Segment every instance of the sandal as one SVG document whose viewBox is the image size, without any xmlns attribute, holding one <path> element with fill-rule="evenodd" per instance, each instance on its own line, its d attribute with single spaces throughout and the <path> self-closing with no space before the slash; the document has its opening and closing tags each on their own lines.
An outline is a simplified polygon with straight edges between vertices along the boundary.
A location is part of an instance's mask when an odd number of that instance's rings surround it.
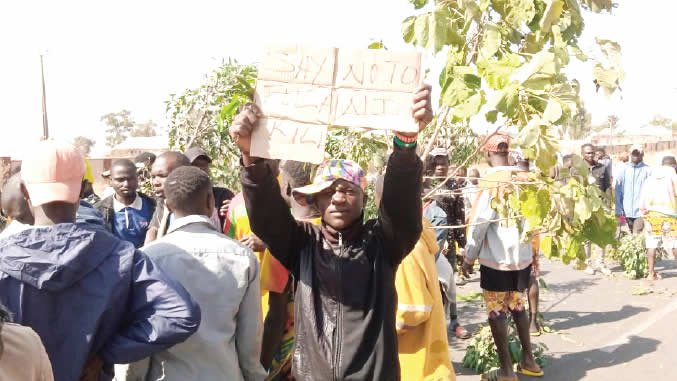
<svg viewBox="0 0 677 381">
<path fill-rule="evenodd" d="M 662 279 L 661 275 L 654 271 L 653 274 L 649 274 L 646 279 L 651 281 L 655 281 L 660 280 Z"/>
<path fill-rule="evenodd" d="M 518 377 L 515 374 L 511 377 L 500 376 L 500 369 L 493 369 L 481 375 L 481 381 L 519 381 Z"/>
<path fill-rule="evenodd" d="M 464 327 L 459 324 L 457 324 L 454 329 L 454 333 L 457 338 L 463 340 L 469 339 L 472 336 L 470 332 L 465 329 Z"/>
<path fill-rule="evenodd" d="M 544 373 L 542 369 L 540 369 L 537 371 L 531 370 L 524 368 L 522 368 L 521 364 L 515 364 L 515 368 L 514 370 L 516 373 L 531 377 L 543 377 Z"/>
</svg>

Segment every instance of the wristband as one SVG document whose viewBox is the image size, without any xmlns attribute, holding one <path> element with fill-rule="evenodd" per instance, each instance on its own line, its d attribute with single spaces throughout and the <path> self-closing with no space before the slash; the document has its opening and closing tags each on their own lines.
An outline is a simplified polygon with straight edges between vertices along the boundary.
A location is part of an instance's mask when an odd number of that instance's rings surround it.
<svg viewBox="0 0 677 381">
<path fill-rule="evenodd" d="M 411 148 L 416 146 L 416 141 L 409 143 L 403 141 L 397 136 L 395 136 L 394 139 L 394 144 L 399 147 L 407 148 Z"/>
<path fill-rule="evenodd" d="M 396 138 L 398 138 L 401 142 L 406 143 L 415 143 L 417 140 L 418 134 L 415 135 L 410 137 L 409 136 L 405 136 L 397 132 L 394 133 L 394 134 Z"/>
</svg>

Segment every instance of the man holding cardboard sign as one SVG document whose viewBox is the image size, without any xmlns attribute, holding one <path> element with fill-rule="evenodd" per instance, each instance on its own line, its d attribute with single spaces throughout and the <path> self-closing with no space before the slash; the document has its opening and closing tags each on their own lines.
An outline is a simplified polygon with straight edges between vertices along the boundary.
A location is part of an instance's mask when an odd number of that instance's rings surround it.
<svg viewBox="0 0 677 381">
<path fill-rule="evenodd" d="M 322 215 L 322 226 L 295 221 L 281 195 L 276 178 L 278 171 L 276 162 L 251 155 L 252 137 L 260 127 L 261 113 L 257 106 L 249 105 L 234 119 L 230 132 L 242 152 L 242 185 L 252 230 L 269 246 L 271 252 L 296 278 L 295 315 L 296 342 L 292 373 L 297 380 L 400 380 L 395 319 L 397 300 L 395 288 L 395 273 L 398 265 L 414 246 L 422 230 L 421 194 L 422 164 L 415 152 L 417 132 L 395 132 L 394 151 L 390 157 L 384 180 L 384 188 L 378 219 L 363 222 L 366 178 L 361 168 L 351 160 L 329 160 L 319 168 L 313 184 L 292 191 L 297 202 L 316 204 Z M 418 88 L 413 98 L 413 106 L 407 109 L 414 118 L 418 130 L 422 130 L 432 119 L 430 98 L 431 88 L 426 85 Z"/>
</svg>

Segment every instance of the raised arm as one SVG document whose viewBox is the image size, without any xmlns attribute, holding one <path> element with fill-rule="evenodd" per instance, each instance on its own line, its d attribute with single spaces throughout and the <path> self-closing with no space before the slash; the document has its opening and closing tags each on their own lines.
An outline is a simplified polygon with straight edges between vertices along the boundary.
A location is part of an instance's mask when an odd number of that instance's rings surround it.
<svg viewBox="0 0 677 381">
<path fill-rule="evenodd" d="M 397 266 L 402 260 L 413 248 L 421 234 L 422 208 L 421 200 L 422 180 L 422 163 L 416 154 L 416 142 L 417 132 L 411 133 L 395 132 L 394 145 L 394 150 L 389 160 L 384 178 L 383 195 L 379 210 L 378 224 L 384 237 L 385 252 L 393 266 Z M 431 96 L 431 85 L 423 85 L 418 88 L 413 97 L 412 116 L 418 125 L 419 131 L 423 130 L 432 119 Z"/>
<path fill-rule="evenodd" d="M 252 130 L 257 127 L 260 113 L 256 105 L 249 105 L 236 116 L 230 130 L 231 136 L 238 145 L 241 151 L 243 168 L 241 172 L 241 179 L 247 212 L 251 229 L 268 247 L 272 255 L 286 268 L 293 273 L 297 275 L 298 259 L 300 251 L 312 234 L 308 224 L 296 222 L 289 207 L 282 197 L 277 179 L 278 170 L 276 161 L 263 159 L 249 156 Z"/>
<path fill-rule="evenodd" d="M 415 152 L 415 147 L 401 147 L 396 144 L 393 152 L 389 160 L 384 180 L 383 196 L 379 211 L 378 224 L 383 235 L 386 255 L 390 256 L 390 261 L 394 266 L 398 265 L 407 254 L 412 250 L 419 238 L 422 230 L 422 206 L 421 201 L 422 179 L 422 164 Z"/>
</svg>

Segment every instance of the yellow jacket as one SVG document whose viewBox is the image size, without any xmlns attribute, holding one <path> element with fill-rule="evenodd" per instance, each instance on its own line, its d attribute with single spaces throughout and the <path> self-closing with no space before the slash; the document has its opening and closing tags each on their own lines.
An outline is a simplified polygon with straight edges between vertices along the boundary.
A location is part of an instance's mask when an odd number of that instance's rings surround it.
<svg viewBox="0 0 677 381">
<path fill-rule="evenodd" d="M 398 295 L 398 306 L 396 319 L 398 336 L 399 358 L 402 380 L 411 381 L 455 380 L 455 375 L 450 361 L 443 305 L 435 262 L 435 254 L 439 251 L 430 222 L 424 219 L 422 235 L 412 252 L 403 260 L 396 273 L 396 288 Z"/>
</svg>

